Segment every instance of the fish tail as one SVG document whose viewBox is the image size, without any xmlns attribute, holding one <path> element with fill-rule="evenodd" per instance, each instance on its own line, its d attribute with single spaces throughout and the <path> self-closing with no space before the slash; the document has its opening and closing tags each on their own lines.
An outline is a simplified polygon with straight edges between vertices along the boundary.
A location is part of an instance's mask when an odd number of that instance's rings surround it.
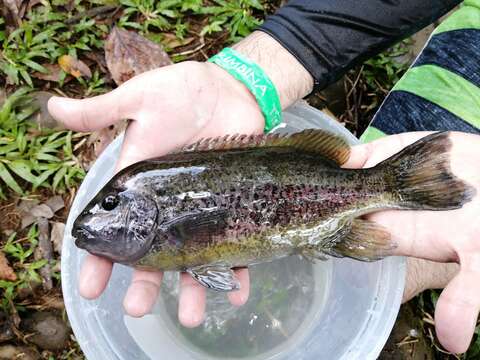
<svg viewBox="0 0 480 360">
<path fill-rule="evenodd" d="M 429 135 L 410 145 L 397 154 L 377 165 L 383 169 L 389 191 L 394 195 L 396 205 L 402 208 L 433 210 L 447 210 L 460 208 L 464 204 L 470 201 L 475 194 L 475 189 L 454 175 L 450 168 L 450 151 L 452 144 L 447 131 Z"/>
</svg>

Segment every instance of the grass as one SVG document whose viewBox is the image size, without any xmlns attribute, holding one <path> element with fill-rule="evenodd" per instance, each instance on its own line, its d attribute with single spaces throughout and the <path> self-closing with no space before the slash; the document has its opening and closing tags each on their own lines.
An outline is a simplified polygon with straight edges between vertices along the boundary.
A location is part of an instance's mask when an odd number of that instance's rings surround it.
<svg viewBox="0 0 480 360">
<path fill-rule="evenodd" d="M 4 18 L 0 18 L 0 84 L 4 84 L 8 95 L 0 109 L 0 198 L 4 204 L 12 204 L 20 198 L 37 194 L 46 190 L 50 194 L 64 194 L 67 190 L 76 188 L 86 173 L 78 157 L 85 148 L 85 134 L 44 129 L 31 121 L 38 108 L 35 98 L 36 90 L 45 90 L 74 97 L 85 97 L 109 91 L 115 85 L 97 57 L 102 58 L 105 39 L 113 25 L 136 31 L 153 41 L 162 44 L 174 61 L 189 59 L 203 60 L 217 50 L 247 35 L 261 23 L 265 17 L 279 5 L 280 1 L 251 0 L 74 0 L 46 0 L 32 7 L 23 18 L 20 26 L 10 31 Z M 387 93 L 407 69 L 409 64 L 398 60 L 408 51 L 408 42 L 403 42 L 352 71 L 344 78 L 347 110 L 338 116 L 355 135 L 362 132 Z M 38 227 L 34 224 L 25 230 L 13 229 L 7 234 L 0 234 L 0 247 L 7 256 L 18 277 L 17 281 L 0 281 L 0 289 L 3 294 L 0 305 L 4 312 L 28 312 L 18 293 L 40 281 L 38 271 L 48 262 L 34 259 L 33 253 L 38 244 Z M 64 54 L 85 62 L 92 71 L 91 78 L 69 76 L 64 70 L 59 69 L 59 78 L 54 81 L 44 81 L 37 75 L 49 73 Z M 415 299 L 420 317 L 430 319 L 439 292 L 430 291 Z M 480 357 L 480 328 L 477 326 L 475 338 L 468 352 L 461 359 L 472 360 Z M 439 356 L 445 356 L 433 334 L 430 322 L 424 321 L 424 331 Z M 68 359 L 80 353 L 77 345 L 44 358 Z M 60 274 L 53 274 L 58 287 Z M 185 49 L 191 51 L 191 55 L 184 55 Z M 191 50 L 197 47 L 202 51 Z"/>
<path fill-rule="evenodd" d="M 29 229 L 25 237 L 17 239 L 17 233 L 11 233 L 3 247 L 3 252 L 13 260 L 18 279 L 15 281 L 8 281 L 0 280 L 0 288 L 5 292 L 0 304 L 4 312 L 9 313 L 25 309 L 15 301 L 18 293 L 23 289 L 31 287 L 42 282 L 41 276 L 36 272 L 48 263 L 47 259 L 35 260 L 31 259 L 34 251 L 38 244 L 38 229 L 36 225 L 32 225 Z M 59 279 L 59 274 L 56 274 L 57 279 Z"/>
<path fill-rule="evenodd" d="M 70 131 L 58 131 L 43 129 L 28 119 L 38 110 L 28 89 L 21 88 L 7 98 L 0 110 L 0 197 L 5 199 L 7 188 L 19 195 L 24 195 L 41 187 L 49 188 L 60 192 L 77 183 L 82 179 L 85 173 L 75 157 L 73 145 L 74 141 L 84 135 L 80 134 L 74 134 Z"/>
</svg>

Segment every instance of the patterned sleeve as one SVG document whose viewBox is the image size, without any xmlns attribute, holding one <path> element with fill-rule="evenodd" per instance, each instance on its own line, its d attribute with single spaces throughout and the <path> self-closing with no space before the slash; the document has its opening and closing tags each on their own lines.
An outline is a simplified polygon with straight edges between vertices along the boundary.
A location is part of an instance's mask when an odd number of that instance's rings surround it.
<svg viewBox="0 0 480 360">
<path fill-rule="evenodd" d="M 480 0 L 466 0 L 460 9 L 456 11 L 436 28 L 423 50 L 411 67 L 394 87 L 387 97 L 374 117 L 371 124 L 360 139 L 365 142 L 390 134 L 413 131 L 432 131 L 445 130 L 460 131 L 480 134 Z"/>
<path fill-rule="evenodd" d="M 375 55 L 393 44 L 432 23 L 460 3 L 460 0 L 332 0 L 291 0 L 266 20 L 259 29 L 271 35 L 296 57 L 310 73 L 314 79 L 316 89 L 322 88 L 337 80 L 355 65 Z"/>
</svg>

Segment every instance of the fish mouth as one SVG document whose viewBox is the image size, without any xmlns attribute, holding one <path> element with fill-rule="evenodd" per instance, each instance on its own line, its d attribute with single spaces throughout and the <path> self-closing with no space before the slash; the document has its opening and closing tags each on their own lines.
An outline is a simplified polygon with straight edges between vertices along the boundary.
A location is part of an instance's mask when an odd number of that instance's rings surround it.
<svg viewBox="0 0 480 360">
<path fill-rule="evenodd" d="M 90 232 L 85 226 L 79 225 L 75 225 L 72 231 L 72 235 L 75 239 L 75 245 L 80 248 L 85 249 L 86 249 L 88 242 L 88 240 L 93 238 L 92 234 Z"/>
</svg>

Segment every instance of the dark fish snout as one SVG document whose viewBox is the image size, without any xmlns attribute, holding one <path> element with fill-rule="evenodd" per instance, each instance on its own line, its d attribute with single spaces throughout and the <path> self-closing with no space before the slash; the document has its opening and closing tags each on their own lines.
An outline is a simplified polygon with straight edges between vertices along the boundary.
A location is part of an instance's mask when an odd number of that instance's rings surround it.
<svg viewBox="0 0 480 360">
<path fill-rule="evenodd" d="M 81 248 L 85 248 L 85 247 L 87 243 L 88 239 L 92 237 L 90 232 L 89 231 L 85 226 L 81 225 L 74 225 L 73 229 L 72 230 L 72 235 L 75 239 L 75 243 L 77 247 Z"/>
</svg>

